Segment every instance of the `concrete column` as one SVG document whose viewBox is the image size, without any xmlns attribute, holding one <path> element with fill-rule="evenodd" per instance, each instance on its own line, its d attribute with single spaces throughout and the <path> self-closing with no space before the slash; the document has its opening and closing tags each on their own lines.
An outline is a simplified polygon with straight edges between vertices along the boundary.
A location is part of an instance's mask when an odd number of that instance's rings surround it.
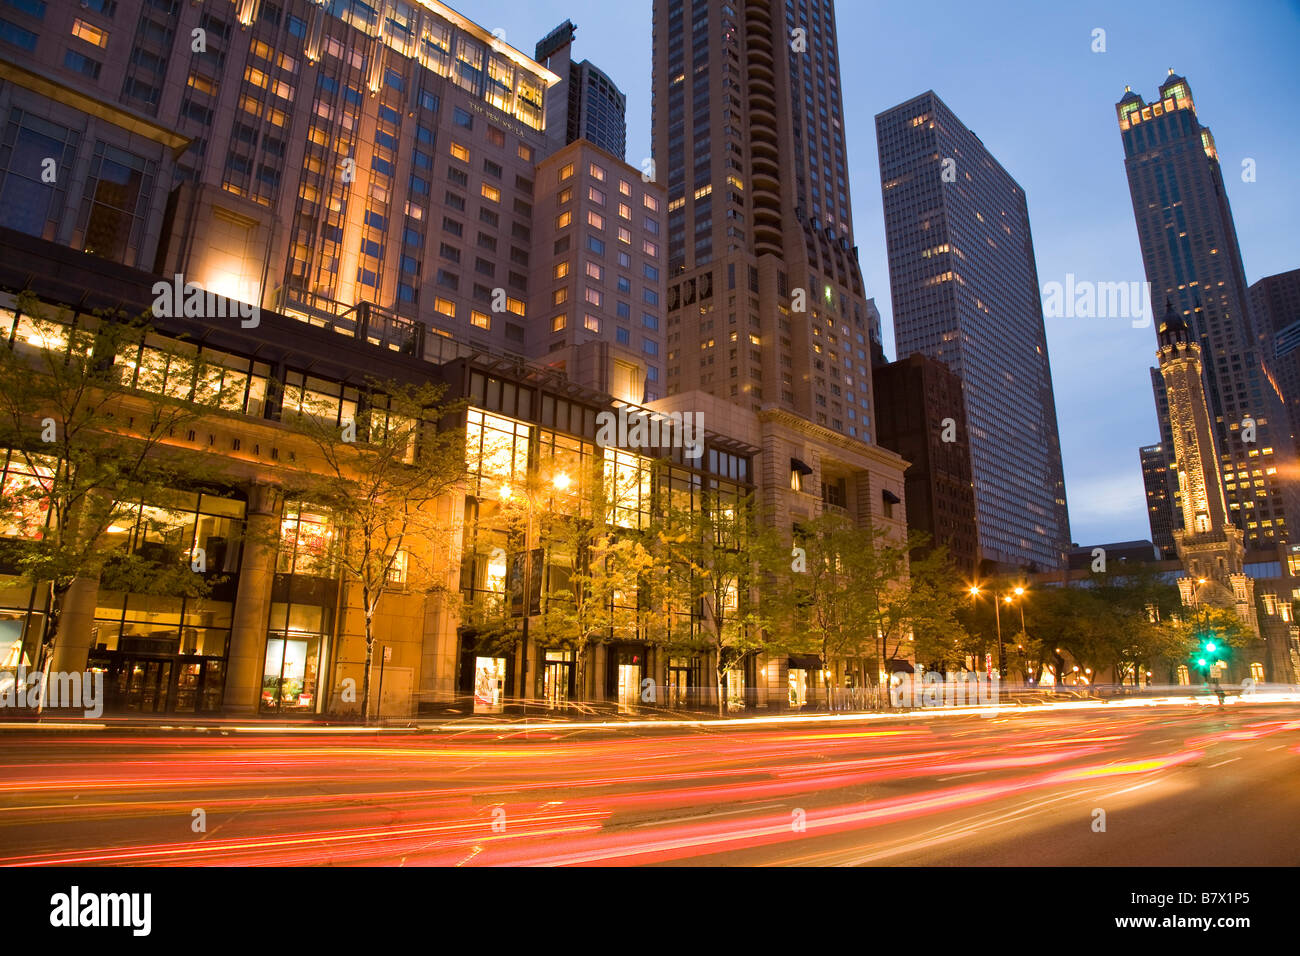
<svg viewBox="0 0 1300 956">
<path fill-rule="evenodd" d="M 58 627 L 51 669 L 58 672 L 81 672 L 85 670 L 91 645 L 93 623 L 98 593 L 98 579 L 78 577 L 74 580 L 64 599 L 64 605 Z"/>
<path fill-rule="evenodd" d="M 224 711 L 234 714 L 253 714 L 258 710 L 275 564 L 278 533 L 283 501 L 278 489 L 258 482 L 250 490 L 238 590 L 234 604 L 224 697 Z"/>
</svg>

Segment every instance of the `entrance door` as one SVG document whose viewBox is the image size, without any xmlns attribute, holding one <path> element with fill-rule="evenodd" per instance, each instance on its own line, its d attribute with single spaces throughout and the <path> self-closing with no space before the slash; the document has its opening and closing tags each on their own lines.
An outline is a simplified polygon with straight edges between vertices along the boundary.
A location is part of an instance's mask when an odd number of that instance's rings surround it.
<svg viewBox="0 0 1300 956">
<path fill-rule="evenodd" d="M 617 669 L 617 700 L 620 708 L 635 708 L 640 703 L 641 668 L 639 664 L 618 664 Z"/>
<path fill-rule="evenodd" d="M 552 659 L 548 651 L 548 658 L 544 663 L 544 697 L 550 706 L 560 706 L 569 700 L 573 666 L 571 661 L 560 659 Z"/>
<path fill-rule="evenodd" d="M 108 684 L 112 688 L 114 709 L 143 713 L 166 712 L 171 688 L 172 660 L 129 657 L 116 660 L 108 675 Z"/>
<path fill-rule="evenodd" d="M 502 711 L 506 671 L 506 658 L 484 657 L 475 657 L 474 682 L 474 713 L 495 713 Z"/>
</svg>

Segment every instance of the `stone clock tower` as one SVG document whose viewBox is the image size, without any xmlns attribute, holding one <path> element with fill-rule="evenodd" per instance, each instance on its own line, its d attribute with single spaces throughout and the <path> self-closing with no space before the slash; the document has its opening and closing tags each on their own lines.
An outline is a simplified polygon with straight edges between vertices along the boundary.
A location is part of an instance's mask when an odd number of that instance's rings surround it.
<svg viewBox="0 0 1300 956">
<path fill-rule="evenodd" d="M 1256 629 L 1254 583 L 1244 572 L 1244 535 L 1230 522 L 1220 468 L 1220 458 L 1204 392 L 1200 345 L 1191 338 L 1186 321 L 1175 313 L 1170 302 L 1159 330 L 1158 363 L 1167 390 L 1176 475 L 1183 511 L 1183 529 L 1174 532 L 1176 549 L 1187 575 L 1178 581 L 1184 605 L 1208 604 L 1235 609 L 1241 620 Z"/>
</svg>

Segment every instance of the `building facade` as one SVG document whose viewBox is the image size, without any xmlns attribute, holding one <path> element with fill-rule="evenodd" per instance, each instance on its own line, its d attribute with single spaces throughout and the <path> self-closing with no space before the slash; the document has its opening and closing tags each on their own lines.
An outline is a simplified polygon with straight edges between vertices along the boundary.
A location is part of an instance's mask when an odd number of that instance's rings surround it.
<svg viewBox="0 0 1300 956">
<path fill-rule="evenodd" d="M 963 381 L 982 558 L 1003 566 L 1044 569 L 1062 566 L 1070 537 L 1055 404 L 1039 288 L 1025 193 L 974 135 L 932 90 L 876 116 L 896 345 L 900 356 L 918 352 L 945 363 Z"/>
<path fill-rule="evenodd" d="M 575 383 L 607 391 L 618 399 L 638 404 L 663 396 L 665 286 L 663 234 L 665 190 L 613 155 L 586 140 L 577 140 L 537 164 L 535 218 L 542 224 L 532 251 L 535 273 L 534 317 L 526 343 L 529 354 L 549 367 L 564 371 Z"/>
<path fill-rule="evenodd" d="M 1269 347 L 1253 316 L 1238 240 L 1213 134 L 1199 121 L 1188 81 L 1171 72 L 1150 104 L 1130 89 L 1116 105 L 1139 241 L 1153 304 L 1168 302 L 1189 323 L 1190 335 L 1202 348 L 1205 391 L 1225 485 L 1230 522 L 1245 532 L 1247 547 L 1265 549 L 1287 541 L 1287 528 L 1295 507 L 1297 464 L 1290 419 L 1270 367 Z M 1174 450 L 1170 404 L 1156 385 L 1163 447 Z"/>
<path fill-rule="evenodd" d="M 1176 555 L 1174 540 L 1174 497 L 1170 480 L 1170 456 L 1162 444 L 1144 446 L 1139 449 L 1148 517 L 1152 535 L 1151 541 L 1163 559 L 1173 559 Z"/>
<path fill-rule="evenodd" d="M 927 534 L 932 545 L 945 547 L 954 567 L 968 580 L 977 581 L 979 566 L 978 531 L 962 381 L 942 363 L 916 352 L 902 360 L 873 368 L 877 428 L 880 444 L 902 456 L 909 463 L 905 475 L 907 528 Z"/>
<path fill-rule="evenodd" d="M 1290 413 L 1292 432 L 1300 439 L 1300 430 L 1296 427 L 1300 419 L 1300 268 L 1262 278 L 1248 288 L 1252 310 L 1257 322 L 1264 354 L 1270 357 L 1276 384 Z"/>
<path fill-rule="evenodd" d="M 548 106 L 548 128 L 556 147 L 584 139 L 622 160 L 626 160 L 626 97 L 609 76 L 586 60 L 575 62 L 570 55 L 577 27 L 567 19 L 536 44 L 534 59 L 561 77 Z"/>
</svg>

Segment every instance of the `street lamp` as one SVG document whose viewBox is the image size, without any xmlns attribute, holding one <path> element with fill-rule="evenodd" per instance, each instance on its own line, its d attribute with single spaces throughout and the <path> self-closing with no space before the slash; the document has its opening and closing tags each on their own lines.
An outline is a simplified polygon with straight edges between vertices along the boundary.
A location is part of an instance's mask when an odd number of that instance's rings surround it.
<svg viewBox="0 0 1300 956">
<path fill-rule="evenodd" d="M 1000 598 L 1002 603 L 1011 604 L 1026 593 L 1026 589 L 1022 586 L 1016 586 L 1010 591 L 1000 595 L 994 590 L 989 591 L 993 599 L 998 645 L 998 665 L 1000 674 L 1004 679 L 1006 675 L 1006 668 L 1004 646 L 1000 624 Z M 1021 620 L 1021 635 L 1025 634 L 1024 609 L 1022 601 L 1019 605 Z M 981 590 L 978 585 L 972 585 L 969 589 L 969 593 L 975 598 L 979 597 Z"/>
</svg>

